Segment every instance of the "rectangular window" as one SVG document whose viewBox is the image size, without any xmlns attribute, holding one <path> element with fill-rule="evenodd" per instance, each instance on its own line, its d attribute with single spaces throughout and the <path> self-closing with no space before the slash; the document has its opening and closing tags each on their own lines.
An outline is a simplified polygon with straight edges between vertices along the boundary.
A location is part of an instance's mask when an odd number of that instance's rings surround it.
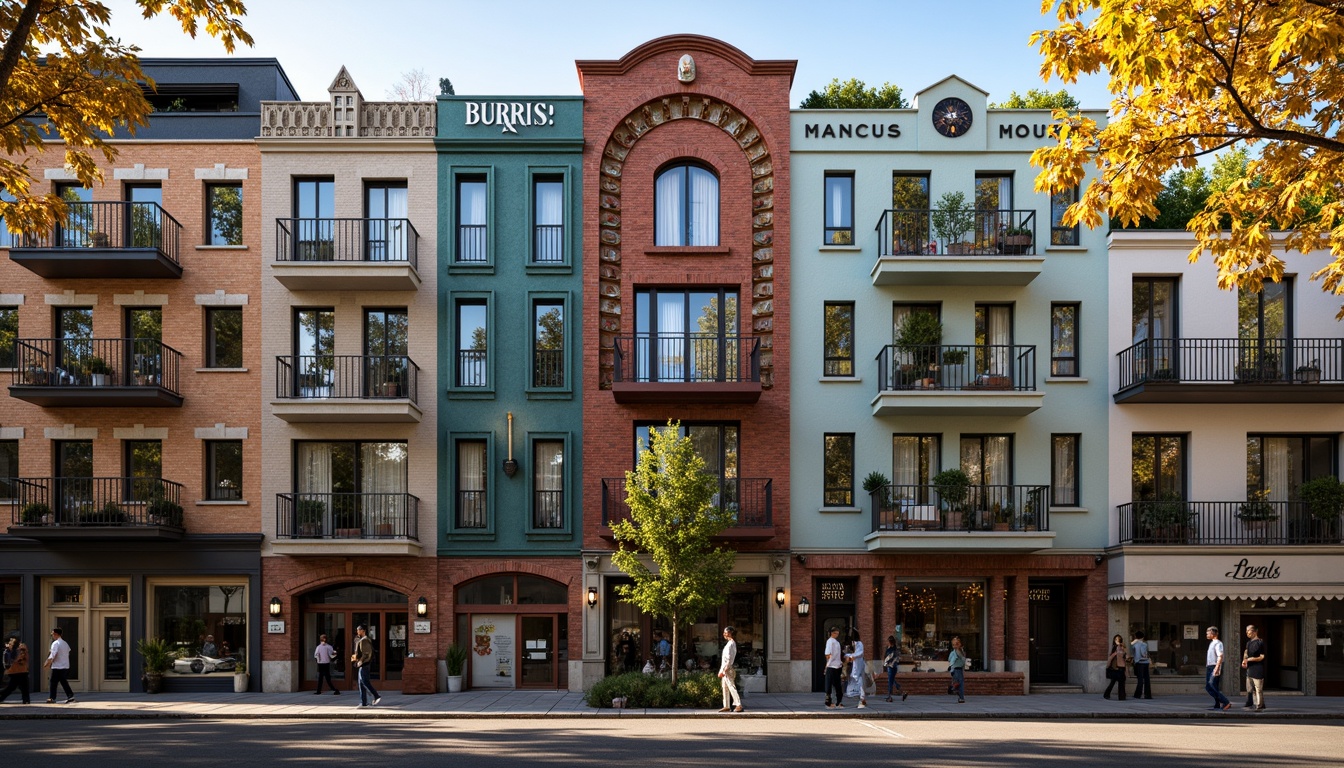
<svg viewBox="0 0 1344 768">
<path fill-rule="evenodd" d="M 892 253 L 898 255 L 922 254 L 931 246 L 937 247 L 931 242 L 930 220 L 929 176 L 925 174 L 912 175 L 896 173 L 893 177 L 892 192 L 892 215 L 891 238 Z"/>
<path fill-rule="evenodd" d="M 140 501 L 148 500 L 160 487 L 158 481 L 162 476 L 162 443 L 158 440 L 126 440 L 124 445 L 125 477 L 129 478 L 129 488 L 126 499 Z"/>
<path fill-rule="evenodd" d="M 1062 377 L 1079 377 L 1078 340 L 1079 303 L 1052 303 L 1051 308 L 1051 376 Z"/>
<path fill-rule="evenodd" d="M 19 315 L 18 308 L 13 306 L 0 306 L 0 369 L 16 367 L 16 341 L 18 337 L 19 321 Z M 4 226 L 1 221 L 0 226 Z"/>
<path fill-rule="evenodd" d="M 754 339 L 738 334 L 738 297 L 732 288 L 689 290 L 682 288 L 637 290 L 635 309 L 636 335 L 632 345 L 633 379 L 638 381 L 729 382 L 741 381 L 755 370 L 752 361 Z"/>
<path fill-rule="evenodd" d="M 335 327 L 335 312 L 332 308 L 296 309 L 293 340 L 294 350 L 293 365 L 291 371 L 295 396 L 303 398 L 330 397 L 333 389 L 335 372 L 334 339 Z"/>
<path fill-rule="evenodd" d="M 242 356 L 242 322 L 243 314 L 241 307 L 223 307 L 206 309 L 207 337 L 205 366 L 209 368 L 239 368 L 243 367 Z"/>
<path fill-rule="evenodd" d="M 92 247 L 109 247 L 108 232 L 116 226 L 115 222 L 101 222 L 92 202 L 92 189 L 73 183 L 56 183 L 54 192 L 66 203 L 67 211 L 65 218 L 58 222 L 57 240 L 62 248 Z"/>
<path fill-rule="evenodd" d="M 845 507 L 854 506 L 854 433 L 824 435 L 824 457 L 823 464 L 824 496 L 823 505 Z"/>
<path fill-rule="evenodd" d="M 455 387 L 487 387 L 488 355 L 488 318 L 487 305 L 484 300 L 458 300 L 456 308 L 457 328 L 457 361 Z"/>
<path fill-rule="evenodd" d="M 854 177 L 852 172 L 846 173 L 826 173 L 824 178 L 825 212 L 823 243 L 829 245 L 851 245 L 854 241 L 853 213 Z"/>
<path fill-rule="evenodd" d="M 539 388 L 554 388 L 563 387 L 565 382 L 565 327 L 562 301 L 549 299 L 535 301 L 533 305 L 534 325 L 532 387 Z"/>
<path fill-rule="evenodd" d="M 127 235 L 126 247 L 167 249 L 162 236 L 163 212 L 162 208 L 163 196 L 161 184 L 127 184 L 124 191 L 127 207 L 126 231 Z"/>
<path fill-rule="evenodd" d="M 1013 348 L 1013 305 L 976 304 L 975 312 L 976 373 L 983 377 L 979 382 L 994 387 L 1011 386 L 1017 383 L 1013 380 L 1015 355 Z"/>
<path fill-rule="evenodd" d="M 940 435 L 893 435 L 892 448 L 892 466 L 893 500 L 916 504 L 930 503 L 929 488 L 933 476 L 940 472 Z"/>
<path fill-rule="evenodd" d="M 482 529 L 487 527 L 487 477 L 486 442 L 482 440 L 459 440 L 456 447 L 457 467 L 457 494 L 455 508 L 455 529 Z"/>
<path fill-rule="evenodd" d="M 769 520 L 769 507 L 766 502 L 765 486 L 761 480 L 739 478 L 740 453 L 740 427 L 737 423 L 714 422 L 691 423 L 681 422 L 680 435 L 691 439 L 697 454 L 705 463 L 705 472 L 717 480 L 717 491 L 711 501 L 712 505 L 721 509 L 731 509 L 736 511 L 739 524 L 753 525 Z M 650 428 L 655 427 L 664 428 L 666 424 L 652 423 L 636 423 L 635 428 L 635 464 L 650 444 Z"/>
<path fill-rule="evenodd" d="M 917 582 L 897 580 L 895 586 L 895 624 L 906 629 L 898 635 L 902 658 L 924 658 L 929 655 L 946 656 L 953 636 L 961 636 L 968 671 L 983 671 L 988 643 L 982 634 L 986 625 L 987 608 L 985 582 L 947 582 L 941 581 Z M 935 666 L 940 662 L 925 662 L 926 666 Z M 942 670 L 945 665 L 935 667 Z"/>
<path fill-rule="evenodd" d="M 854 377 L 854 302 L 827 302 L 824 306 L 824 345 L 823 376 L 832 377 Z"/>
<path fill-rule="evenodd" d="M 1133 434 L 1132 439 L 1132 501 L 1168 501 L 1185 499 L 1186 482 L 1185 437 L 1180 435 Z"/>
<path fill-rule="evenodd" d="M 538 440 L 533 445 L 534 488 L 533 527 L 540 529 L 562 529 L 564 525 L 564 445 L 562 441 L 554 440 Z"/>
<path fill-rule="evenodd" d="M 218 246 L 243 245 L 243 189 L 241 184 L 211 184 L 206 186 L 206 202 L 207 220 L 206 225 L 207 245 Z"/>
<path fill-rule="evenodd" d="M 1079 479 L 1078 464 L 1080 435 L 1074 434 L 1056 434 L 1051 437 L 1052 442 L 1051 453 L 1051 504 L 1058 506 L 1079 506 Z"/>
<path fill-rule="evenodd" d="M 1013 176 L 1004 174 L 982 173 L 976 175 L 975 183 L 974 218 L 974 232 L 968 233 L 976 251 L 993 246 L 998 240 L 1000 234 L 1017 225 L 1013 218 Z"/>
<path fill-rule="evenodd" d="M 1065 211 L 1078 200 L 1078 187 L 1071 188 L 1054 193 L 1051 197 L 1051 245 L 1066 246 L 1075 246 L 1079 244 L 1079 225 L 1065 226 L 1062 222 Z"/>
<path fill-rule="evenodd" d="M 11 234 L 5 224 L 3 216 L 0 216 L 0 248 L 8 248 L 13 246 L 15 242 L 15 236 Z M 14 202 L 15 198 L 11 194 L 4 190 L 0 190 L 0 201 L 7 202 Z"/>
<path fill-rule="evenodd" d="M 1207 676 L 1205 662 L 1209 645 L 1204 628 L 1219 625 L 1226 615 L 1219 600 L 1193 599 L 1137 599 L 1128 601 L 1129 611 L 1128 637 L 1136 631 L 1144 631 L 1150 651 L 1150 661 L 1166 665 L 1162 679 L 1197 684 Z M 1340 601 L 1321 601 L 1323 605 Z"/>
<path fill-rule="evenodd" d="M 564 262 L 564 183 L 562 177 L 552 176 L 539 176 L 533 180 L 533 207 L 534 227 L 533 262 L 537 264 L 560 264 Z"/>
<path fill-rule="evenodd" d="M 205 446 L 206 472 L 205 495 L 207 500 L 226 501 L 240 500 L 242 496 L 243 467 L 242 462 L 242 441 L 228 440 L 224 441 L 206 441 Z"/>
<path fill-rule="evenodd" d="M 365 216 L 367 223 L 364 247 L 364 258 L 369 261 L 408 261 L 410 255 L 409 250 L 412 245 L 408 215 L 408 193 L 406 183 L 402 182 L 369 182 L 365 189 Z"/>
<path fill-rule="evenodd" d="M 1263 497 L 1266 501 L 1283 501 L 1296 500 L 1301 483 L 1320 477 L 1334 476 L 1336 464 L 1335 447 L 1337 438 L 1332 435 L 1247 435 L 1247 498 Z"/>
<path fill-rule="evenodd" d="M 488 260 L 487 191 L 487 181 L 483 176 L 458 177 L 457 186 L 457 226 L 458 230 L 456 262 L 460 264 L 486 264 Z"/>
<path fill-rule="evenodd" d="M 18 459 L 19 455 L 19 442 L 15 440 L 2 440 L 0 444 L 0 499 L 14 499 L 13 479 L 20 476 Z"/>
<path fill-rule="evenodd" d="M 960 462 L 962 471 L 968 475 L 972 484 L 1002 486 L 1011 485 L 1013 481 L 1011 453 L 1011 435 L 962 435 L 960 439 Z"/>
<path fill-rule="evenodd" d="M 229 674 L 245 654 L 250 639 L 248 624 L 250 602 L 246 582 L 211 585 L 207 582 L 194 584 L 156 583 L 149 587 L 151 598 L 151 634 L 169 640 L 183 655 L 172 663 L 167 671 L 169 675 L 195 676 Z M 206 642 L 215 645 L 213 654 L 203 654 Z M 205 655 L 218 660 L 207 663 L 197 655 Z"/>
<path fill-rule="evenodd" d="M 297 441 L 294 446 L 295 456 L 294 482 L 298 514 L 302 516 L 306 506 L 325 524 L 328 519 L 335 535 L 339 537 L 369 537 L 404 536 L 411 529 L 408 490 L 408 458 L 407 443 L 398 441 L 373 442 L 353 441 Z"/>
<path fill-rule="evenodd" d="M 296 179 L 294 183 L 294 220 L 292 251 L 294 261 L 332 261 L 335 257 L 335 232 L 334 179 L 326 178 Z"/>
</svg>

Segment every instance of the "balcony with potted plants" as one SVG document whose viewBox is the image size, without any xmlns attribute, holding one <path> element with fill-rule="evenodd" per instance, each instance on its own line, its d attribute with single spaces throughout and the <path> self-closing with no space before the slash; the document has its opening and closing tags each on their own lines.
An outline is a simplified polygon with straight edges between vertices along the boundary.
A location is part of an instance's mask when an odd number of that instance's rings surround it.
<svg viewBox="0 0 1344 768">
<path fill-rule="evenodd" d="M 276 260 L 271 266 L 272 275 L 289 290 L 333 291 L 337 290 L 414 291 L 422 284 L 418 269 L 419 234 L 408 218 L 278 218 L 276 222 Z"/>
<path fill-rule="evenodd" d="M 961 192 L 948 192 L 941 197 L 937 206 L 930 209 L 889 209 L 884 211 L 875 228 L 878 238 L 878 258 L 870 274 L 874 285 L 1027 285 L 1040 274 L 1045 257 L 1037 253 L 1036 238 L 1037 221 L 1035 210 L 981 210 L 971 207 Z"/>
<path fill-rule="evenodd" d="M 996 485 L 974 484 L 962 470 L 952 468 L 935 475 L 927 485 L 891 484 L 882 473 L 871 473 L 863 484 L 870 497 L 872 519 L 871 532 L 864 538 L 869 551 L 941 551 L 1028 552 L 1051 548 L 1056 534 L 1049 530 L 1048 487 L 1040 485 Z"/>
<path fill-rule="evenodd" d="M 303 493 L 277 493 L 275 539 L 271 548 L 278 554 L 419 554 L 421 547 L 418 538 L 418 497 L 407 493 Z"/>
<path fill-rule="evenodd" d="M 1344 403 L 1344 339 L 1165 338 L 1143 340 L 1118 353 L 1118 388 L 1113 397 L 1116 403 Z"/>
<path fill-rule="evenodd" d="M 1340 492 L 1340 502 L 1334 503 L 1316 495 L 1316 488 L 1339 483 L 1332 477 L 1318 482 L 1312 481 L 1301 486 L 1298 500 L 1272 500 L 1268 491 L 1252 491 L 1244 501 L 1220 501 L 1188 500 L 1169 494 L 1158 499 L 1133 502 L 1118 506 L 1119 540 L 1122 545 L 1211 546 L 1272 545 L 1280 546 L 1341 545 L 1340 510 L 1344 505 L 1344 491 Z"/>
<path fill-rule="evenodd" d="M 290 423 L 330 422 L 417 423 L 423 418 L 418 402 L 418 367 L 409 357 L 402 355 L 312 355 L 306 356 L 277 356 L 275 397 L 271 402 L 272 414 Z"/>
<path fill-rule="evenodd" d="M 151 477 L 47 477 L 43 478 L 14 478 L 9 481 L 12 493 L 10 535 L 36 539 L 156 540 L 181 539 L 185 532 L 181 502 L 182 486 L 178 483 Z"/>
<path fill-rule="evenodd" d="M 688 333 L 646 334 L 615 338 L 614 345 L 613 397 L 619 403 L 756 403 L 762 394 L 760 371 L 760 339 L 755 336 L 744 336 Z"/>
<path fill-rule="evenodd" d="M 17 339 L 15 346 L 15 363 L 9 388 L 11 396 L 45 407 L 181 407 L 184 400 L 178 389 L 181 354 L 156 339 L 142 338 L 64 338 L 60 339 Z"/>
<path fill-rule="evenodd" d="M 67 213 L 51 230 L 19 237 L 10 248 L 10 260 L 34 273 L 48 279 L 76 278 L 81 279 L 180 279 L 183 271 L 179 258 L 182 226 L 158 204 L 149 202 L 87 202 L 65 201 Z"/>
</svg>

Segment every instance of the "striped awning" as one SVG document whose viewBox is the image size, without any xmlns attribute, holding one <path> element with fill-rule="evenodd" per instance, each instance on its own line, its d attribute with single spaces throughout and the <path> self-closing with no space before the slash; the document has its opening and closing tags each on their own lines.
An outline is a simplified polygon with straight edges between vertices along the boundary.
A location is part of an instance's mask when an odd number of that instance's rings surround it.
<svg viewBox="0 0 1344 768">
<path fill-rule="evenodd" d="M 1276 585 L 1254 584 L 1232 586 L 1223 584 L 1199 585 L 1183 585 L 1129 585 L 1113 586 L 1108 589 L 1108 599 L 1115 601 L 1138 599 L 1162 599 L 1185 600 L 1222 599 L 1255 600 L 1317 600 L 1344 599 L 1344 584 L 1330 585 Z"/>
</svg>

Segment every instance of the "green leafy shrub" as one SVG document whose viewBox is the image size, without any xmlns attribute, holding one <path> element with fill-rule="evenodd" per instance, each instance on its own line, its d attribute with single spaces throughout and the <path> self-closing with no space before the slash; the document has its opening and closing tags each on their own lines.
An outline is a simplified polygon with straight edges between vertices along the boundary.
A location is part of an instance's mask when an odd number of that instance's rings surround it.
<svg viewBox="0 0 1344 768">
<path fill-rule="evenodd" d="M 690 673 L 679 676 L 678 684 L 674 688 L 669 679 L 648 675 L 638 672 L 631 672 L 605 678 L 597 683 L 585 695 L 585 700 L 590 706 L 598 708 L 611 708 L 613 699 L 625 697 L 627 708 L 717 708 L 721 703 L 721 688 L 716 674 L 704 673 Z"/>
</svg>

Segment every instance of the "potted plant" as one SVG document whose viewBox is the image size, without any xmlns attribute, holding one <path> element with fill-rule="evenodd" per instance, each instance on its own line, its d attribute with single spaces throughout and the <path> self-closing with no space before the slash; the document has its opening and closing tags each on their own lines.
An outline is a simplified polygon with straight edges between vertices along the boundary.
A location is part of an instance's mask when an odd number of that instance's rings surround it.
<svg viewBox="0 0 1344 768">
<path fill-rule="evenodd" d="M 320 499 L 308 498 L 300 498 L 296 504 L 296 521 L 298 535 L 302 537 L 316 537 L 320 535 L 323 519 L 326 514 L 327 507 L 326 502 Z"/>
<path fill-rule="evenodd" d="M 363 515 L 354 505 L 354 499 L 347 497 L 338 496 L 332 512 L 334 533 L 337 538 L 361 538 L 363 534 Z"/>
<path fill-rule="evenodd" d="M 1279 516 L 1274 506 L 1268 499 L 1269 489 L 1262 489 L 1248 493 L 1247 501 L 1239 505 L 1236 515 L 1246 526 L 1251 532 L 1263 536 L 1270 525 L 1278 520 Z"/>
<path fill-rule="evenodd" d="M 969 245 L 963 242 L 964 235 L 973 228 L 975 212 L 966 202 L 964 194 L 960 192 L 949 192 L 942 195 L 936 208 L 931 211 L 931 223 L 937 237 L 944 245 L 945 252 L 951 254 L 965 253 Z"/>
<path fill-rule="evenodd" d="M 25 383 L 31 386 L 39 386 L 46 385 L 48 376 L 46 370 L 43 366 L 36 364 L 31 364 L 27 366 L 25 373 Z"/>
<path fill-rule="evenodd" d="M 1010 503 L 1005 505 L 995 502 L 991 509 L 993 520 L 993 531 L 1010 531 L 1015 511 L 1014 506 Z"/>
<path fill-rule="evenodd" d="M 1032 531 L 1038 530 L 1040 513 L 1043 509 L 1045 488 L 1037 487 L 1028 492 L 1028 500 L 1024 506 L 1022 517 L 1023 530 Z"/>
<path fill-rule="evenodd" d="M 459 644 L 454 643 L 448 647 L 445 658 L 447 671 L 448 692 L 454 693 L 462 691 L 464 666 L 468 656 L 466 648 Z"/>
<path fill-rule="evenodd" d="M 164 487 L 162 483 L 155 483 L 151 491 L 150 497 L 146 505 L 146 514 L 148 522 L 152 525 L 182 527 L 182 507 L 178 504 L 167 498 Z"/>
<path fill-rule="evenodd" d="M 1156 500 L 1139 501 L 1135 506 L 1141 537 L 1151 542 L 1164 543 L 1182 543 L 1185 539 L 1192 514 L 1186 501 L 1178 494 L 1168 492 Z"/>
<path fill-rule="evenodd" d="M 1296 368 L 1295 372 L 1298 380 L 1306 384 L 1314 384 L 1319 383 L 1321 372 L 1318 359 L 1314 359 L 1311 363 L 1302 365 Z"/>
<path fill-rule="evenodd" d="M 93 386 L 106 386 L 110 384 L 113 373 L 112 369 L 100 356 L 93 356 L 89 358 L 86 369 L 91 377 Z"/>
<path fill-rule="evenodd" d="M 1020 226 L 1018 227 L 1011 227 L 1005 230 L 1001 239 L 1002 253 L 1018 255 L 1027 253 L 1033 243 L 1033 233 L 1030 227 Z"/>
<path fill-rule="evenodd" d="M 241 657 L 237 659 L 234 671 L 234 691 L 237 693 L 244 693 L 248 692 L 250 679 L 245 658 Z"/>
<path fill-rule="evenodd" d="M 173 658 L 171 648 L 167 640 L 160 638 L 143 638 L 138 641 L 137 648 L 143 660 L 146 683 L 146 692 L 152 694 L 159 693 L 162 689 L 162 676 L 170 668 Z"/>
<path fill-rule="evenodd" d="M 895 343 L 902 356 L 903 384 L 910 384 L 914 381 L 926 378 L 926 373 L 934 369 L 940 357 L 940 347 L 944 328 L 937 316 L 930 312 L 916 311 L 906 316 L 896 337 Z"/>
<path fill-rule="evenodd" d="M 53 517 L 51 508 L 45 503 L 29 503 L 22 508 L 21 513 L 21 522 L 25 525 L 47 525 L 51 524 Z"/>
<path fill-rule="evenodd" d="M 89 509 L 80 513 L 79 522 L 86 525 L 123 525 L 126 521 L 126 515 L 120 504 L 113 500 L 108 500 L 100 510 Z"/>
<path fill-rule="evenodd" d="M 1298 487 L 1298 495 L 1306 507 L 1311 517 L 1317 536 L 1331 542 L 1339 540 L 1340 513 L 1344 508 L 1344 484 L 1332 476 L 1321 476 L 1303 483 Z"/>
<path fill-rule="evenodd" d="M 969 494 L 970 478 L 965 472 L 959 469 L 948 469 L 937 474 L 931 479 L 940 500 L 945 528 L 953 529 L 962 527 L 963 515 L 963 506 Z"/>
<path fill-rule="evenodd" d="M 882 527 L 889 527 L 901 528 L 899 516 L 893 517 L 889 515 L 894 505 L 893 490 L 889 479 L 884 473 L 877 471 L 872 471 L 865 477 L 862 484 L 863 490 L 867 492 L 877 506 Z"/>
<path fill-rule="evenodd" d="M 966 377 L 964 365 L 968 356 L 967 350 L 956 348 L 943 348 L 941 355 L 941 383 L 944 388 L 955 388 L 959 389 L 969 383 Z"/>
</svg>

